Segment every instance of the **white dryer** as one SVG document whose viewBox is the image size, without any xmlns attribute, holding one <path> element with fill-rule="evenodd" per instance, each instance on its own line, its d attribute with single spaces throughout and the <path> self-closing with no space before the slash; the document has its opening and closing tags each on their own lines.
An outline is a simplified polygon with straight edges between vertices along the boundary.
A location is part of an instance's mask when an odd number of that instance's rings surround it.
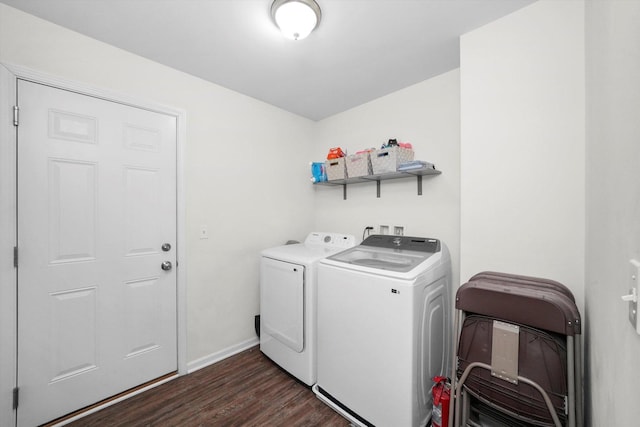
<svg viewBox="0 0 640 427">
<path fill-rule="evenodd" d="M 421 427 L 427 423 L 431 415 L 431 396 L 432 378 L 436 375 L 447 375 L 451 342 L 451 263 L 447 247 L 437 239 L 375 235 L 366 239 L 359 245 L 321 261 L 318 267 L 318 360 L 317 384 L 312 388 L 317 396 L 356 425 L 386 427 Z"/>
<path fill-rule="evenodd" d="M 301 381 L 310 386 L 316 383 L 316 289 L 317 263 L 324 258 L 356 245 L 355 236 L 335 233 L 313 232 L 306 237 L 304 243 L 279 246 L 262 251 L 260 270 L 260 349 L 267 356 Z"/>
</svg>

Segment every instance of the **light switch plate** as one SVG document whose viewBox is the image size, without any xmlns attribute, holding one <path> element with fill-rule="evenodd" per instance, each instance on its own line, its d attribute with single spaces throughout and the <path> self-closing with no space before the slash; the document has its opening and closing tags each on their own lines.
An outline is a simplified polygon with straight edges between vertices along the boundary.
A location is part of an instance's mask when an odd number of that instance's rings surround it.
<svg viewBox="0 0 640 427">
<path fill-rule="evenodd" d="M 634 259 L 630 259 L 629 278 L 629 294 L 633 294 L 635 289 L 635 296 L 639 295 L 640 287 L 639 285 L 640 281 L 640 262 Z M 638 304 L 637 300 L 635 301 L 629 301 L 629 312 L 628 316 L 630 322 L 638 334 L 640 334 L 640 326 L 638 323 Z"/>
</svg>

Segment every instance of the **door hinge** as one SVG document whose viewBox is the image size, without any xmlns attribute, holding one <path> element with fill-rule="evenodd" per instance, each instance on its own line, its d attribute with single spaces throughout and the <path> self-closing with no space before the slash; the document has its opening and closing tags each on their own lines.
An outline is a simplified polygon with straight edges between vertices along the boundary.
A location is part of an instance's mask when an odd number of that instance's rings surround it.
<svg viewBox="0 0 640 427">
<path fill-rule="evenodd" d="M 19 108 L 18 106 L 14 106 L 13 109 L 13 124 L 14 126 L 18 126 L 19 124 Z"/>
<path fill-rule="evenodd" d="M 13 255 L 13 259 L 14 267 L 17 268 L 18 266 L 18 246 L 14 247 Z"/>
<path fill-rule="evenodd" d="M 19 387 L 15 387 L 13 390 L 13 408 L 14 410 L 18 408 L 19 402 Z"/>
</svg>

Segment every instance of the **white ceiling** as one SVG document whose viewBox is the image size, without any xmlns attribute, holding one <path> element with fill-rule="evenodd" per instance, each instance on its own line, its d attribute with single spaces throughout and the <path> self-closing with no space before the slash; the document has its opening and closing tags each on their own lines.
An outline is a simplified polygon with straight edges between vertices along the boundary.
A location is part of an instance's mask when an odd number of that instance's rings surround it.
<svg viewBox="0 0 640 427">
<path fill-rule="evenodd" d="M 294 41 L 283 38 L 269 17 L 272 0 L 0 0 L 11 6 L 91 37 L 314 120 L 319 120 L 445 72 L 459 67 L 459 36 L 529 4 L 535 0 L 317 0 L 322 10 L 322 19 L 319 26 L 306 40 Z"/>
</svg>

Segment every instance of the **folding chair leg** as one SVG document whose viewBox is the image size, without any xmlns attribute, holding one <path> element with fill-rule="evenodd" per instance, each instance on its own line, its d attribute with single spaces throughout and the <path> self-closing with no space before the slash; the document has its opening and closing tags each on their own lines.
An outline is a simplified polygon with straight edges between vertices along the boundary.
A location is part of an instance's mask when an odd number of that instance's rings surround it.
<svg viewBox="0 0 640 427">
<path fill-rule="evenodd" d="M 461 425 L 465 426 L 468 424 L 470 416 L 470 401 L 469 394 L 462 389 L 462 406 Z"/>
<path fill-rule="evenodd" d="M 456 412 L 454 409 L 456 399 L 457 369 L 457 358 L 459 327 L 462 323 L 463 312 L 458 312 L 454 314 L 453 340 L 454 340 L 451 368 L 451 392 L 449 406 L 449 414 L 448 427 L 454 427 L 454 420 Z"/>
<path fill-rule="evenodd" d="M 582 344 L 580 335 L 576 333 L 575 338 L 575 379 L 576 401 L 576 421 L 577 427 L 584 427 L 584 404 L 582 376 L 582 354 L 581 349 Z"/>
<path fill-rule="evenodd" d="M 567 363 L 568 385 L 568 427 L 576 427 L 576 418 L 577 410 L 576 412 L 575 385 L 575 344 L 573 336 L 567 336 Z"/>
</svg>

